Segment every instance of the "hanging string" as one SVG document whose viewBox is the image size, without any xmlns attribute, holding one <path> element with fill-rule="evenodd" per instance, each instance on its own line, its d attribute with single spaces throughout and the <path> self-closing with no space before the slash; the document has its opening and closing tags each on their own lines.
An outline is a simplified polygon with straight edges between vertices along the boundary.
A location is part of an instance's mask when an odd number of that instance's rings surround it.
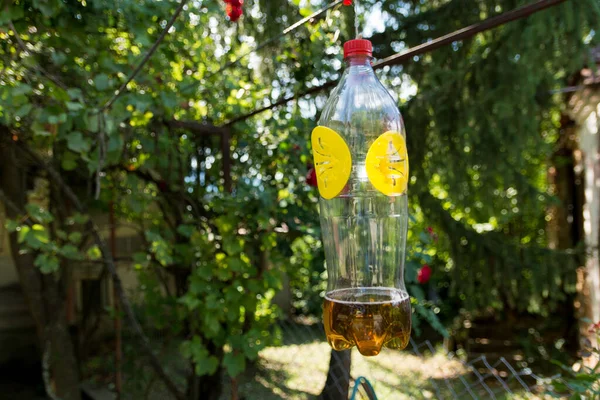
<svg viewBox="0 0 600 400">
<path fill-rule="evenodd" d="M 355 0 L 354 3 L 354 17 L 355 31 L 355 35 L 357 39 L 361 39 L 362 37 L 359 30 L 359 26 L 358 7 L 358 0 Z"/>
</svg>

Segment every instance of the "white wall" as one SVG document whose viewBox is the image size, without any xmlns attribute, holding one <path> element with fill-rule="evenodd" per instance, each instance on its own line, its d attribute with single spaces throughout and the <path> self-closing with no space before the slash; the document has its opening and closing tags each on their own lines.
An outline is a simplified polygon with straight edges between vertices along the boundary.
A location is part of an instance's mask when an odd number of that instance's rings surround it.
<svg viewBox="0 0 600 400">
<path fill-rule="evenodd" d="M 577 125 L 577 132 L 581 157 L 582 174 L 584 189 L 584 200 L 583 221 L 587 258 L 585 269 L 585 287 L 581 288 L 583 293 L 589 294 L 589 304 L 584 305 L 587 316 L 595 322 L 600 321 L 600 263 L 599 256 L 600 228 L 600 91 L 587 88 L 574 94 L 570 101 L 570 115 Z M 587 324 L 582 324 L 581 329 L 582 335 L 587 332 Z M 594 341 L 594 336 L 590 334 L 589 339 Z"/>
<path fill-rule="evenodd" d="M 580 124 L 578 132 L 580 148 L 582 152 L 584 169 L 583 173 L 585 198 L 584 211 L 584 224 L 585 240 L 588 252 L 586 267 L 588 276 L 587 283 L 590 295 L 592 318 L 594 322 L 600 321 L 600 264 L 599 255 L 600 219 L 600 134 L 599 130 L 600 122 L 600 104 L 595 104 L 595 108 Z"/>
</svg>

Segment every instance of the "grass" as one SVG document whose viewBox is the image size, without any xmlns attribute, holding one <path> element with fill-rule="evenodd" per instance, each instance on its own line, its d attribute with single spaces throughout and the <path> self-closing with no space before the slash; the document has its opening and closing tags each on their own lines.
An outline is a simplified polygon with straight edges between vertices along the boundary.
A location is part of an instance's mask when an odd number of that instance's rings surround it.
<svg viewBox="0 0 600 400">
<path fill-rule="evenodd" d="M 401 351 L 385 350 L 377 357 L 362 357 L 355 348 L 352 354 L 351 376 L 355 379 L 361 376 L 366 377 L 373 386 L 379 399 L 392 400 L 442 398 L 451 398 L 472 399 L 472 395 L 467 392 L 465 383 L 472 387 L 471 392 L 476 398 L 487 399 L 492 397 L 477 380 L 476 376 L 462 363 L 457 359 L 449 359 L 442 350 L 436 354 L 427 354 L 423 357 L 416 356 L 409 350 Z M 323 342 L 324 334 L 319 326 L 302 326 L 297 324 L 285 326 L 282 346 L 267 348 L 261 351 L 258 366 L 243 379 L 239 386 L 240 395 L 248 400 L 277 400 L 284 399 L 295 400 L 315 398 L 321 391 L 325 382 L 331 350 L 328 344 Z M 506 391 L 494 377 L 490 377 L 484 381 L 497 399 L 533 399 L 542 397 L 527 394 L 515 379 L 507 383 L 513 394 L 509 396 Z M 226 393 L 223 398 L 230 398 Z"/>
<path fill-rule="evenodd" d="M 458 359 L 449 359 L 442 350 L 435 354 L 427 353 L 422 357 L 417 356 L 410 350 L 396 351 L 386 349 L 377 357 L 363 357 L 355 349 L 352 354 L 351 376 L 355 379 L 361 376 L 367 378 L 374 388 L 379 400 L 432 399 L 489 399 L 493 398 L 477 380 L 476 375 Z M 325 384 L 331 350 L 324 340 L 324 334 L 319 324 L 298 324 L 283 324 L 281 345 L 263 349 L 256 364 L 247 370 L 238 380 L 238 390 L 241 400 L 295 400 L 316 398 Z M 170 396 L 161 383 L 156 380 L 152 371 L 147 365 L 141 366 L 136 356 L 126 357 L 125 380 L 124 399 L 135 399 L 170 400 Z M 538 399 L 543 397 L 527 394 L 514 378 L 507 384 L 514 394 L 509 395 L 494 377 L 490 376 L 484 381 L 497 399 Z M 183 386 L 186 367 L 178 351 L 178 347 L 175 343 L 163 350 L 161 357 L 170 374 Z M 222 400 L 231 399 L 231 380 L 225 377 Z M 109 353 L 101 358 L 106 365 L 101 369 L 110 368 L 113 359 Z M 484 375 L 490 372 L 488 368 L 479 371 Z M 468 385 L 473 396 L 465 390 Z M 355 399 L 368 399 L 363 395 Z M 111 382 L 110 377 L 105 383 Z"/>
</svg>

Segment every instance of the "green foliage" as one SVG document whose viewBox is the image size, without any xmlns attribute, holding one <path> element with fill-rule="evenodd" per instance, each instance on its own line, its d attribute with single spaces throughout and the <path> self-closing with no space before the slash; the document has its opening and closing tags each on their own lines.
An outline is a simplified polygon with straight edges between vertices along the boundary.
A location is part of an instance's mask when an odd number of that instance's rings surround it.
<svg viewBox="0 0 600 400">
<path fill-rule="evenodd" d="M 191 340 L 183 342 L 180 349 L 183 356 L 192 360 L 196 366 L 195 369 L 196 374 L 200 376 L 214 374 L 219 365 L 219 360 L 210 354 L 202 342 L 202 339 L 198 336 L 194 336 Z"/>
<path fill-rule="evenodd" d="M 567 79 L 580 70 L 589 50 L 589 40 L 597 40 L 593 29 L 598 26 L 599 14 L 589 11 L 598 7 L 586 0 L 553 7 L 523 20 L 509 23 L 419 57 L 403 66 L 392 67 L 382 78 L 403 103 L 402 110 L 406 125 L 412 177 L 410 189 L 412 204 L 418 204 L 424 218 L 434 226 L 440 235 L 439 255 L 445 262 L 447 293 L 466 309 L 473 310 L 509 308 L 520 311 L 548 314 L 574 290 L 576 258 L 571 254 L 547 250 L 546 211 L 552 202 L 546 178 L 550 157 L 558 140 L 563 97 L 548 95 L 549 90 L 567 85 Z M 475 2 L 410 2 L 399 8 L 394 2 L 382 2 L 381 7 L 390 16 L 385 25 L 403 27 L 397 34 L 392 28 L 372 36 L 377 56 L 383 57 L 402 47 L 410 47 L 505 11 L 525 2 L 483 0 Z M 408 94 L 406 87 L 414 84 L 417 93 Z"/>
<path fill-rule="evenodd" d="M 580 362 L 576 363 L 579 367 L 576 369 L 557 361 L 553 361 L 554 364 L 559 366 L 565 373 L 564 377 L 554 379 L 550 387 L 549 394 L 554 398 L 565 398 L 565 393 L 569 394 L 569 399 L 576 400 L 581 400 L 596 399 L 600 398 L 600 349 L 596 347 L 592 347 L 588 340 L 588 349 L 584 350 L 583 356 L 596 363 L 592 366 L 584 365 Z M 600 322 L 592 325 L 589 332 L 596 335 L 596 343 L 600 343 Z"/>
<path fill-rule="evenodd" d="M 36 254 L 34 265 L 39 268 L 42 273 L 47 274 L 60 272 L 61 261 L 94 261 L 100 258 L 100 250 L 95 246 L 88 247 L 87 252 L 82 251 L 85 246 L 81 243 L 83 236 L 81 232 L 75 231 L 68 233 L 61 229 L 57 229 L 52 232 L 50 228 L 55 220 L 54 215 L 44 208 L 34 203 L 27 203 L 24 208 L 27 212 L 27 218 L 23 221 L 36 221 L 40 223 L 29 224 L 12 220 L 7 221 L 6 227 L 9 232 L 16 232 L 18 241 L 22 246 L 23 250 Z M 68 218 L 67 222 L 86 221 L 87 217 L 76 214 L 72 217 Z"/>
<path fill-rule="evenodd" d="M 60 266 L 58 258 L 56 256 L 52 256 L 45 254 L 39 254 L 35 260 L 34 265 L 39 268 L 42 273 L 47 274 L 57 272 Z"/>
<path fill-rule="evenodd" d="M 53 221 L 53 217 L 48 211 L 41 207 L 35 204 L 30 203 L 25 205 L 25 209 L 27 212 L 29 217 L 36 221 L 40 223 L 49 223 Z"/>
<path fill-rule="evenodd" d="M 410 231 L 407 242 L 407 250 L 405 270 L 405 281 L 407 289 L 411 297 L 411 304 L 413 311 L 413 316 L 412 323 L 413 329 L 417 335 L 421 335 L 421 323 L 424 321 L 439 333 L 445 337 L 449 334 L 437 315 L 441 312 L 441 303 L 440 299 L 436 294 L 434 298 L 427 292 L 427 288 L 435 288 L 434 282 L 420 283 L 417 278 L 419 270 L 425 265 L 432 265 L 436 251 L 435 247 L 436 235 L 429 227 L 430 233 L 426 229 L 418 230 L 421 226 L 414 217 L 411 219 L 414 225 Z"/>
<path fill-rule="evenodd" d="M 243 354 L 238 354 L 230 352 L 224 356 L 223 363 L 227 371 L 230 376 L 235 377 L 245 370 L 246 366 L 246 359 Z"/>
<path fill-rule="evenodd" d="M 280 315 L 271 301 L 288 276 L 297 313 L 320 314 L 321 295 L 325 287 L 316 193 L 304 183 L 310 156 L 308 140 L 324 95 L 298 101 L 233 125 L 231 133 L 233 193 L 226 193 L 219 139 L 197 131 L 172 128 L 175 120 L 221 125 L 239 115 L 311 85 L 338 77 L 342 63 L 340 40 L 352 31 L 351 10 L 334 9 L 281 41 L 275 41 L 222 73 L 211 75 L 225 63 L 247 52 L 258 42 L 329 2 L 279 2 L 260 0 L 238 25 L 225 22 L 220 1 L 190 2 L 153 57 L 109 110 L 99 111 L 158 36 L 164 19 L 173 12 L 174 2 L 138 1 L 63 2 L 57 1 L 16 1 L 4 7 L 0 19 L 0 121 L 31 147 L 48 157 L 94 212 L 106 212 L 109 201 L 115 201 L 117 218 L 137 227 L 145 244 L 133 257 L 148 324 L 185 340 L 180 350 L 200 377 L 223 370 L 235 377 L 274 339 L 275 322 Z M 430 295 L 437 290 L 455 303 L 472 309 L 505 306 L 545 313 L 573 287 L 572 258 L 546 250 L 544 208 L 550 203 L 545 180 L 548 156 L 557 137 L 560 99 L 535 96 L 560 85 L 581 66 L 591 28 L 599 25 L 593 0 L 584 0 L 565 4 L 463 41 L 383 72 L 381 78 L 399 97 L 406 123 L 413 178 L 409 192 L 418 219 L 412 228 L 405 276 L 415 311 L 415 329 L 422 319 L 444 333 L 436 315 L 441 302 Z M 434 2 L 361 0 L 364 9 L 380 6 L 386 13 L 386 32 L 373 34 L 376 55 L 382 57 L 514 7 L 520 1 Z M 90 216 L 69 213 L 56 202 L 48 210 L 29 204 L 26 209 L 31 225 L 8 222 L 26 251 L 36 252 L 35 264 L 43 273 L 61 273 L 62 262 L 100 260 L 100 250 L 85 241 L 83 229 Z M 427 288 L 416 281 L 416 272 L 424 262 L 434 266 L 434 277 Z M 425 221 L 433 221 L 440 241 L 421 235 Z M 22 52 L 8 21 L 12 21 L 29 50 Z M 102 190 L 99 200 L 90 193 L 98 175 Z M 412 83 L 417 91 L 413 98 L 404 92 Z"/>
</svg>

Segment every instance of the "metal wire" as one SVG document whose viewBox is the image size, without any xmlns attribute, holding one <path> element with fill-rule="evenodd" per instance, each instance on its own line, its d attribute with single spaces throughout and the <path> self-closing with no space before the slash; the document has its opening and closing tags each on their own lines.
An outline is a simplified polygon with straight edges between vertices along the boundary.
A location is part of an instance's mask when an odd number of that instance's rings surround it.
<svg viewBox="0 0 600 400">
<path fill-rule="evenodd" d="M 562 382 L 568 389 L 572 390 L 564 380 L 558 375 L 544 378 L 533 373 L 530 368 L 517 369 L 503 356 L 493 362 L 486 355 L 482 355 L 470 361 L 464 361 L 451 352 L 442 354 L 429 339 L 419 343 L 411 339 L 409 349 L 404 351 L 416 356 L 424 360 L 441 355 L 450 361 L 458 363 L 455 377 L 445 373 L 442 378 L 434 378 L 432 372 L 427 380 L 429 387 L 419 387 L 421 392 L 434 390 L 433 397 L 437 399 L 496 399 L 515 395 L 517 390 L 530 394 L 537 392 L 542 387 L 546 393 L 552 393 L 553 389 L 549 382 Z M 322 324 L 316 323 L 311 325 L 288 322 L 281 323 L 281 328 L 288 340 L 282 346 L 289 346 L 291 342 L 295 348 L 291 355 L 294 363 L 302 361 L 302 357 L 313 357 L 309 354 L 305 354 L 300 344 L 323 343 Z M 350 400 L 367 399 L 372 400 L 376 392 L 377 382 L 389 387 L 392 382 L 385 382 L 365 373 L 353 380 L 354 384 L 350 393 Z M 405 385 L 396 386 L 397 393 L 407 394 Z M 534 380 L 532 384 L 527 384 L 525 378 Z M 339 391 L 344 389 L 337 384 Z M 565 396 L 564 392 L 556 395 Z"/>
</svg>

